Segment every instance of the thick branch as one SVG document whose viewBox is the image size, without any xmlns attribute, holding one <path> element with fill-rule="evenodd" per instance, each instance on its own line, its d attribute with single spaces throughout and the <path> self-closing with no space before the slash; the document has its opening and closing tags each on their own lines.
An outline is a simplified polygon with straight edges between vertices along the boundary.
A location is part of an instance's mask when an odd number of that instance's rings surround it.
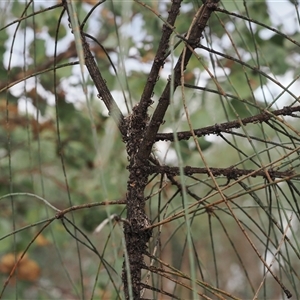
<svg viewBox="0 0 300 300">
<path fill-rule="evenodd" d="M 240 128 L 241 124 L 246 125 L 250 123 L 261 123 L 266 122 L 273 118 L 274 114 L 276 116 L 282 115 L 285 116 L 292 116 L 294 112 L 300 112 L 300 106 L 296 106 L 294 107 L 285 107 L 282 109 L 271 111 L 270 113 L 264 112 L 255 116 L 249 117 L 239 120 L 232 121 L 214 125 L 194 130 L 194 134 L 198 137 L 213 134 L 218 134 L 222 132 L 227 132 L 234 128 Z M 158 133 L 156 136 L 156 141 L 163 140 L 174 141 L 174 133 Z M 192 133 L 189 131 L 176 132 L 178 140 L 186 140 L 192 137 Z"/>
<path fill-rule="evenodd" d="M 125 120 L 123 115 L 112 96 L 109 89 L 98 68 L 84 35 L 81 35 L 82 39 L 82 44 L 85 57 L 85 62 L 86 66 L 98 92 L 98 96 L 104 103 L 108 109 L 109 113 L 115 121 L 123 137 L 126 137 L 126 131 L 127 133 L 126 127 Z"/>
<path fill-rule="evenodd" d="M 158 76 L 160 70 L 163 66 L 165 62 L 166 57 L 166 53 L 169 49 L 169 45 L 170 37 L 173 31 L 171 27 L 164 24 L 162 30 L 162 35 L 160 41 L 159 46 L 154 59 L 151 70 L 147 79 L 147 82 L 143 91 L 140 102 L 140 109 L 144 116 L 145 115 L 149 106 L 150 106 L 152 101 L 151 98 Z M 172 26 L 174 26 L 177 17 L 179 13 L 182 0 L 173 0 L 172 3 L 167 20 L 167 23 Z"/>
<path fill-rule="evenodd" d="M 109 112 L 112 117 L 116 123 L 124 139 L 127 133 L 126 124 L 125 120 L 123 115 L 112 96 L 108 87 L 105 80 L 104 80 L 93 56 L 89 46 L 83 33 L 81 31 L 81 37 L 85 60 L 85 64 L 93 81 L 98 92 L 98 97 L 103 101 Z M 70 13 L 66 1 L 63 1 L 63 4 L 67 11 L 69 17 Z"/>
<path fill-rule="evenodd" d="M 263 176 L 261 177 L 266 177 L 266 173 L 265 170 L 258 170 L 256 171 L 252 169 L 248 170 L 240 169 L 232 167 L 226 168 L 210 168 L 211 173 L 216 177 L 220 176 L 224 176 L 230 179 L 236 179 L 239 177 L 248 175 L 252 177 Z M 151 165 L 148 170 L 152 173 L 157 173 L 166 174 L 174 176 L 180 174 L 180 170 L 179 167 L 158 166 Z M 207 168 L 200 168 L 187 166 L 182 169 L 185 175 L 201 174 L 205 174 L 209 175 Z M 275 171 L 269 168 L 268 172 L 271 178 L 283 178 L 293 176 L 294 172 L 292 170 L 284 171 Z"/>
<path fill-rule="evenodd" d="M 209 0 L 200 7 L 201 13 L 198 13 L 198 19 L 194 23 L 190 31 L 190 35 L 188 40 L 189 46 L 186 50 L 183 56 L 184 52 L 182 52 L 173 71 L 174 80 L 173 85 L 173 91 L 179 86 L 182 68 L 182 60 L 184 57 L 183 65 L 185 69 L 193 52 L 191 49 L 195 49 L 199 44 L 199 41 L 210 16 L 212 12 L 216 9 L 216 5 L 215 1 Z M 138 159 L 143 160 L 148 159 L 159 128 L 163 121 L 165 114 L 170 102 L 171 83 L 169 80 L 160 98 L 151 120 L 148 126 L 142 143 L 138 155 Z"/>
</svg>

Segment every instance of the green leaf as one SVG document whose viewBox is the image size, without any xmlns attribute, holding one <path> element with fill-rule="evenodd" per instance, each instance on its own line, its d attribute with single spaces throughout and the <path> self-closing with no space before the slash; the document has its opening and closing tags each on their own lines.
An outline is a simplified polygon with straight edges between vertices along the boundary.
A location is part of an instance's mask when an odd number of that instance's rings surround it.
<svg viewBox="0 0 300 300">
<path fill-rule="evenodd" d="M 50 18 L 47 18 L 45 21 L 45 25 L 48 26 L 48 33 L 52 38 L 56 38 L 57 30 L 57 21 L 58 19 L 54 16 Z M 67 33 L 67 31 L 64 25 L 62 23 L 59 28 L 57 37 L 58 39 L 59 40 L 65 37 Z"/>
<path fill-rule="evenodd" d="M 21 0 L 21 2 L 17 0 L 14 1 L 12 1 L 11 12 L 14 16 L 19 17 L 21 16 L 21 12 L 23 12 L 25 7 L 24 1 L 23 4 Z"/>
<path fill-rule="evenodd" d="M 42 86 L 43 86 L 45 90 L 52 91 L 53 91 L 54 86 L 53 73 L 49 73 L 51 72 L 48 73 L 44 73 L 39 76 L 40 82 Z"/>
<path fill-rule="evenodd" d="M 8 38 L 8 34 L 7 34 L 6 30 L 2 30 L 1 32 L 0 30 L 0 59 L 1 63 L 3 60 L 3 56 L 6 50 L 5 43 L 6 42 Z"/>
<path fill-rule="evenodd" d="M 204 137 L 200 137 L 202 138 L 199 138 L 199 144 L 202 151 L 204 151 L 211 147 L 213 143 L 209 141 L 207 141 Z"/>
<path fill-rule="evenodd" d="M 243 12 L 244 10 L 244 6 L 243 1 L 237 0 L 233 0 L 229 1 L 222 1 L 221 4 L 225 9 L 231 12 Z"/>
<path fill-rule="evenodd" d="M 43 39 L 38 38 L 34 40 L 30 43 L 29 50 L 30 55 L 36 64 L 39 64 L 44 63 L 47 56 L 46 55 L 46 49 L 45 40 Z"/>
<path fill-rule="evenodd" d="M 287 62 L 286 50 L 283 46 L 283 40 L 282 40 L 278 37 L 274 37 L 274 39 L 269 42 L 264 44 L 262 53 L 266 53 L 268 55 L 261 55 L 261 63 L 268 67 L 273 74 L 278 75 L 282 75 L 286 73 L 289 68 L 289 64 Z"/>
<path fill-rule="evenodd" d="M 58 104 L 58 115 L 60 120 L 64 122 L 66 121 L 70 121 L 74 116 L 74 115 L 76 112 L 76 110 L 73 104 L 74 103 L 69 103 L 64 100 L 66 99 L 62 99 L 62 101 L 60 101 L 56 104 Z"/>
<path fill-rule="evenodd" d="M 256 114 L 257 113 L 257 109 L 252 106 L 248 105 L 244 102 L 240 100 L 232 99 L 234 100 L 230 100 L 228 104 L 228 112 L 233 119 L 236 119 L 236 113 L 241 118 L 249 117 Z"/>
</svg>

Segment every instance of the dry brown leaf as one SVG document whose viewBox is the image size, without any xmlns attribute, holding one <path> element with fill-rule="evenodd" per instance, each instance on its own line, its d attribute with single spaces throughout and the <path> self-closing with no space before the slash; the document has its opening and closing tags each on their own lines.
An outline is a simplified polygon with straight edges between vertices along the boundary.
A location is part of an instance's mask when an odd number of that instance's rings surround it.
<svg viewBox="0 0 300 300">
<path fill-rule="evenodd" d="M 26 253 L 20 262 L 19 261 L 17 272 L 17 278 L 20 280 L 30 281 L 34 281 L 38 279 L 40 275 L 40 268 L 38 264 L 33 260 L 29 258 L 27 254 Z M 11 271 L 16 263 L 22 254 L 23 253 L 18 254 L 16 258 L 13 253 L 9 253 L 1 257 L 0 264 L 0 273 L 9 275 Z"/>
<path fill-rule="evenodd" d="M 31 259 L 28 259 L 24 261 L 21 261 L 20 265 L 18 269 L 17 278 L 21 280 L 30 281 L 36 281 L 40 276 L 40 268 L 39 266 L 35 261 Z"/>
<path fill-rule="evenodd" d="M 50 244 L 51 243 L 44 235 L 40 234 L 39 234 L 35 241 L 35 243 L 39 246 L 45 246 Z"/>
</svg>

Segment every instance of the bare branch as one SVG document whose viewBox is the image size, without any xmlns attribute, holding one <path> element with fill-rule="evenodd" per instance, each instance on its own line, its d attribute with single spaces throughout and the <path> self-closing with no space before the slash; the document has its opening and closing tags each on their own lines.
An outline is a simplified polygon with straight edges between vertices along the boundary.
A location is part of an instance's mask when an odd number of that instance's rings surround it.
<svg viewBox="0 0 300 300">
<path fill-rule="evenodd" d="M 148 159 L 159 128 L 162 123 L 167 109 L 170 103 L 171 81 L 169 80 L 159 100 L 159 102 L 154 112 L 150 123 L 147 128 L 143 141 L 139 150 L 138 157 L 141 160 Z M 202 36 L 203 32 L 211 14 L 215 10 L 217 6 L 215 1 L 209 0 L 199 8 L 200 14 L 198 10 L 198 17 L 191 29 L 191 32 L 188 41 L 189 46 L 185 52 L 183 66 L 186 67 L 192 55 L 192 50 L 199 46 L 199 41 Z M 182 68 L 181 68 L 183 56 L 182 52 L 173 71 L 174 77 L 174 91 L 180 84 L 180 79 Z"/>
<path fill-rule="evenodd" d="M 260 114 L 242 119 L 209 126 L 194 130 L 194 134 L 199 137 L 212 134 L 218 134 L 222 132 L 229 132 L 229 130 L 236 128 L 240 128 L 241 124 L 246 125 L 250 123 L 253 124 L 266 122 L 272 119 L 274 115 L 277 116 L 281 115 L 286 116 L 293 116 L 293 112 L 300 112 L 300 106 L 296 106 L 294 107 L 284 107 L 281 109 L 272 111 L 269 113 L 263 112 Z M 174 133 L 158 133 L 156 136 L 156 141 L 163 140 L 174 141 Z M 193 134 L 189 131 L 176 132 L 178 140 L 185 140 L 189 139 Z"/>
<path fill-rule="evenodd" d="M 265 170 L 260 169 L 256 171 L 252 169 L 240 169 L 232 167 L 226 168 L 210 168 L 210 170 L 215 177 L 220 176 L 224 176 L 230 179 L 235 179 L 242 176 L 246 176 L 250 174 L 251 177 L 255 177 L 260 176 L 266 178 L 266 174 Z M 171 175 L 175 176 L 180 174 L 180 170 L 179 167 L 161 166 L 157 165 L 157 166 L 150 165 L 149 168 L 149 172 L 154 173 L 158 173 Z M 201 168 L 187 166 L 183 168 L 184 175 L 201 174 L 208 174 L 207 168 Z M 284 178 L 289 177 L 294 175 L 294 171 L 290 170 L 284 171 L 275 171 L 271 169 L 268 172 L 271 178 Z"/>
<path fill-rule="evenodd" d="M 85 64 L 93 81 L 98 92 L 98 97 L 103 101 L 109 112 L 112 117 L 116 123 L 123 137 L 126 138 L 127 131 L 126 127 L 126 123 L 124 117 L 122 113 L 111 94 L 105 80 L 102 76 L 100 71 L 91 52 L 89 45 L 86 40 L 85 36 L 80 28 L 81 35 L 82 47 L 84 52 Z M 70 18 L 70 14 L 66 1 L 63 1 L 63 4 Z"/>
</svg>

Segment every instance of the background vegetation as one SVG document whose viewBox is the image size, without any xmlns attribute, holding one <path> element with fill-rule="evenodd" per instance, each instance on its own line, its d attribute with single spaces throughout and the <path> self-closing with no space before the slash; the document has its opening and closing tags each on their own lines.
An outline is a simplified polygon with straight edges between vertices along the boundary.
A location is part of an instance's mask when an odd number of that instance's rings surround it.
<svg viewBox="0 0 300 300">
<path fill-rule="evenodd" d="M 21 1 L 0 2 L 0 201 L 0 248 L 1 298 L 6 299 L 117 299 L 121 298 L 170 299 L 273 299 L 300 298 L 299 280 L 300 256 L 299 233 L 299 172 L 299 77 L 300 73 L 299 8 L 297 1 L 219 1 L 217 10 L 214 1 L 208 0 L 212 10 L 207 21 L 201 1 Z M 143 218 L 146 220 L 135 234 L 149 240 L 145 249 L 142 242 L 140 252 L 146 265 L 138 265 L 136 276 L 141 272 L 141 285 L 135 286 L 135 275 L 128 276 L 132 257 L 131 228 Z M 81 38 L 86 39 L 104 82 L 99 91 L 97 72 L 92 76 L 84 43 Z M 190 39 L 198 15 L 203 32 L 196 40 Z M 190 50 L 191 56 L 186 66 L 175 67 L 180 56 L 187 57 Z M 156 76 L 151 77 L 151 69 L 158 67 Z M 148 142 L 152 131 L 155 144 Z M 154 122 L 160 113 L 162 124 Z M 134 293 L 142 287 L 140 297 Z M 163 39 L 169 30 L 170 39 Z M 136 207 L 141 215 L 135 216 Z M 164 102 L 167 111 L 161 110 Z"/>
</svg>

